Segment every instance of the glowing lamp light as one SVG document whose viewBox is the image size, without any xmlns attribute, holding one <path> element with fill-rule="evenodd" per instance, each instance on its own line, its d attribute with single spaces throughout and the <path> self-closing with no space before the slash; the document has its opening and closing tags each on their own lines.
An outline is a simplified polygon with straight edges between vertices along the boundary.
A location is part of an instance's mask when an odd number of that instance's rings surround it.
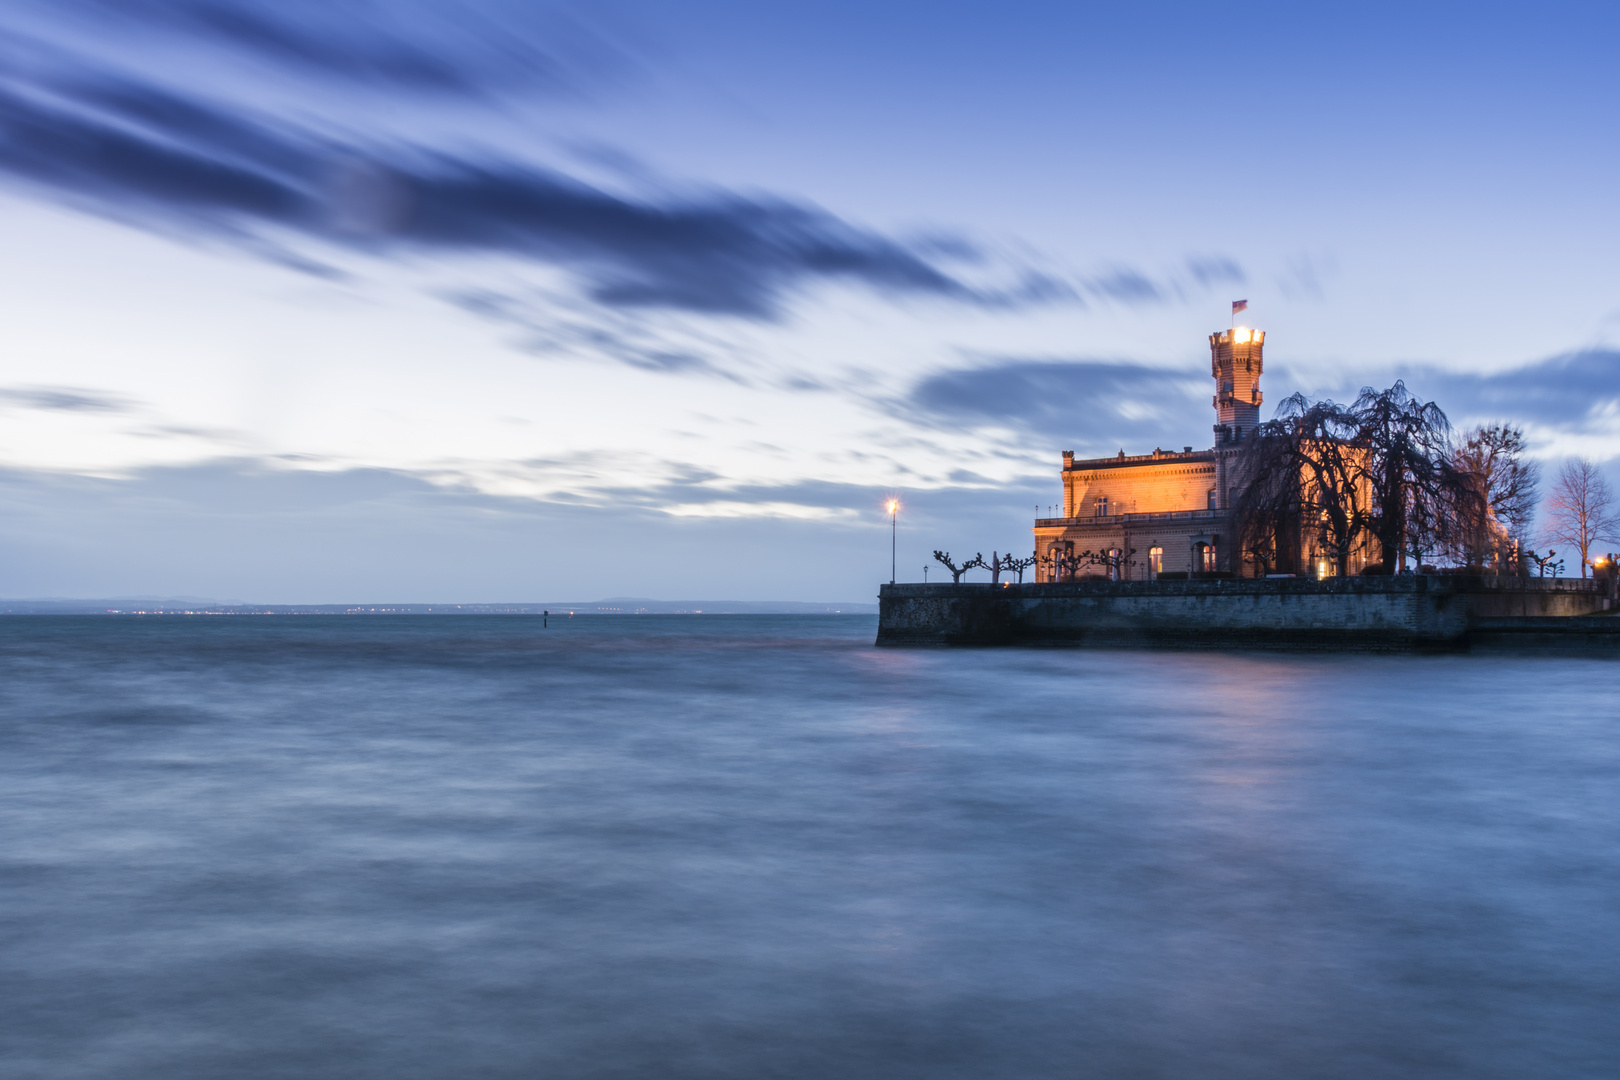
<svg viewBox="0 0 1620 1080">
<path fill-rule="evenodd" d="M 898 501 L 891 499 L 887 504 L 887 509 L 892 515 L 896 513 L 898 509 Z"/>
<path fill-rule="evenodd" d="M 1246 328 L 1235 328 L 1233 334 L 1233 338 L 1236 343 L 1248 343 L 1251 339 L 1252 333 L 1250 329 Z"/>
</svg>

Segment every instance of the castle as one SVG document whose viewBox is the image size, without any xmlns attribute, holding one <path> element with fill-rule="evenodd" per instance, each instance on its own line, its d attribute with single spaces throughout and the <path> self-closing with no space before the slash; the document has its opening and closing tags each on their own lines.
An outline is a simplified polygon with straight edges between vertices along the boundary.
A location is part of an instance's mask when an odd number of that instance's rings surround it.
<svg viewBox="0 0 1620 1080">
<path fill-rule="evenodd" d="M 1244 559 L 1237 553 L 1231 512 L 1236 458 L 1244 435 L 1259 424 L 1265 331 L 1236 327 L 1210 335 L 1211 370 L 1215 383 L 1215 446 L 1203 451 L 1187 446 L 1179 452 L 1156 449 L 1150 454 L 1076 460 L 1072 451 L 1063 452 L 1063 517 L 1036 519 L 1034 529 L 1038 581 L 1068 580 L 1077 573 L 1071 560 L 1066 570 L 1063 558 L 1087 552 L 1112 557 L 1112 563 L 1094 562 L 1079 575 L 1100 574 L 1126 580 L 1151 580 L 1167 574 L 1179 576 L 1224 572 L 1244 576 Z"/>
</svg>

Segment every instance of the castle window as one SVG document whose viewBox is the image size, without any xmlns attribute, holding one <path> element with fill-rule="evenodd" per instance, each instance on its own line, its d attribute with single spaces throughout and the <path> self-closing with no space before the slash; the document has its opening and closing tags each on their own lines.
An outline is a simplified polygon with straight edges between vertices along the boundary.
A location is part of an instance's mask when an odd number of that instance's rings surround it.
<svg viewBox="0 0 1620 1080">
<path fill-rule="evenodd" d="M 1207 508 L 1210 510 L 1217 510 L 1217 490 L 1214 488 L 1210 488 L 1207 494 Z"/>
<path fill-rule="evenodd" d="M 1148 561 L 1150 576 L 1156 579 L 1163 571 L 1163 546 L 1155 546 L 1150 549 Z"/>
<path fill-rule="evenodd" d="M 1102 495 L 1097 498 L 1095 505 L 1095 512 L 1096 516 L 1108 516 L 1109 512 L 1109 501 L 1107 495 Z"/>
<path fill-rule="evenodd" d="M 1214 544 L 1201 545 L 1201 567 L 1204 572 L 1214 572 L 1217 568 L 1217 551 Z"/>
</svg>

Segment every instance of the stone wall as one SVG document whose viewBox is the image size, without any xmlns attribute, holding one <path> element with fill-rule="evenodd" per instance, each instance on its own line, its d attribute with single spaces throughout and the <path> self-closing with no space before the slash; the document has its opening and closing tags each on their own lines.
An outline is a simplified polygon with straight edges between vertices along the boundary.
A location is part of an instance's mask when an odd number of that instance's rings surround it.
<svg viewBox="0 0 1620 1080">
<path fill-rule="evenodd" d="M 1412 575 L 1326 579 L 1246 579 L 1134 582 L 1083 582 L 995 585 L 985 583 L 884 585 L 880 591 L 879 645 L 992 645 L 1048 643 L 1106 647 L 1186 647 L 1257 646 L 1273 648 L 1387 650 L 1466 647 L 1470 621 L 1490 618 L 1584 616 L 1610 610 L 1609 582 L 1456 576 Z"/>
</svg>

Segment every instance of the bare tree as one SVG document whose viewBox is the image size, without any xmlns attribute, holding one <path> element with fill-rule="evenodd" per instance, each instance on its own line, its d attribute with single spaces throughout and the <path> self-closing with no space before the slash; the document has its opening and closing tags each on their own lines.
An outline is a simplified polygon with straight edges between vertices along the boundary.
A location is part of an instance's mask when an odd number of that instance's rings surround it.
<svg viewBox="0 0 1620 1080">
<path fill-rule="evenodd" d="M 1613 493 L 1598 467 L 1587 458 L 1577 458 L 1563 464 L 1547 501 L 1548 521 L 1546 535 L 1549 540 L 1575 547 L 1579 553 L 1581 578 L 1585 579 L 1592 547 L 1601 542 L 1620 538 L 1620 518 L 1615 512 Z"/>
<path fill-rule="evenodd" d="M 1279 405 L 1276 418 L 1258 426 L 1248 439 L 1237 465 L 1240 482 L 1235 505 L 1241 550 L 1275 552 L 1278 546 L 1308 539 L 1333 558 L 1339 574 L 1346 575 L 1350 558 L 1366 531 L 1371 516 L 1364 476 L 1365 449 L 1359 441 L 1359 421 L 1353 410 L 1330 401 L 1311 402 L 1302 394 L 1294 394 Z"/>
<path fill-rule="evenodd" d="M 1540 464 L 1524 457 L 1526 445 L 1521 427 L 1499 423 L 1477 426 L 1468 433 L 1453 455 L 1453 466 L 1472 477 L 1486 508 L 1482 521 L 1463 538 L 1459 553 L 1466 566 L 1493 566 L 1500 572 L 1512 564 L 1527 543 L 1538 497 Z"/>
<path fill-rule="evenodd" d="M 1401 380 L 1382 392 L 1364 388 L 1350 411 L 1355 420 L 1360 469 L 1370 489 L 1371 513 L 1367 526 L 1379 542 L 1385 564 L 1392 571 L 1403 566 L 1408 553 L 1420 568 L 1425 554 L 1481 530 L 1488 507 L 1475 477 L 1455 465 L 1449 419 L 1435 402 L 1423 402 L 1411 395 Z"/>
<path fill-rule="evenodd" d="M 1425 556 L 1477 528 L 1487 511 L 1478 478 L 1455 462 L 1449 421 L 1436 403 L 1419 401 L 1398 381 L 1386 391 L 1365 388 L 1350 407 L 1295 394 L 1281 403 L 1273 420 L 1257 426 L 1237 461 L 1233 511 L 1239 550 L 1261 573 L 1299 566 L 1310 547 L 1333 560 L 1338 574 L 1347 574 L 1353 554 L 1371 539 L 1377 540 L 1384 563 L 1392 571 L 1403 566 L 1409 554 L 1420 567 Z"/>
<path fill-rule="evenodd" d="M 959 567 L 952 560 L 950 554 L 936 549 L 933 554 L 936 561 L 940 562 L 952 573 L 953 583 L 960 583 L 961 578 L 968 570 L 973 568 L 977 563 L 971 560 Z"/>
</svg>

